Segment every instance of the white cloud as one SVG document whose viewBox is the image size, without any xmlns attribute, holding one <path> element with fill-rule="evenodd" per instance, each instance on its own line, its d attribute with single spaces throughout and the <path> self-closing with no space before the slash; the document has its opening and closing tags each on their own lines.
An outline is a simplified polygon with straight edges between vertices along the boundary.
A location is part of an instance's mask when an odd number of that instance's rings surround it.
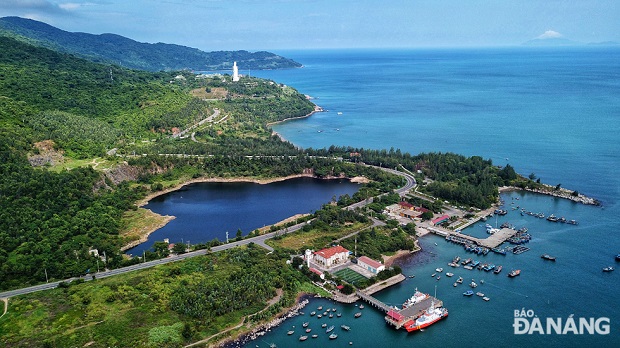
<svg viewBox="0 0 620 348">
<path fill-rule="evenodd" d="M 544 32 L 544 33 L 537 37 L 537 39 L 543 39 L 560 38 L 564 36 L 560 33 L 556 31 L 550 30 L 548 30 Z"/>
<path fill-rule="evenodd" d="M 82 5 L 83 4 L 73 3 L 63 3 L 58 5 L 61 9 L 68 10 L 73 10 L 81 7 Z"/>
</svg>

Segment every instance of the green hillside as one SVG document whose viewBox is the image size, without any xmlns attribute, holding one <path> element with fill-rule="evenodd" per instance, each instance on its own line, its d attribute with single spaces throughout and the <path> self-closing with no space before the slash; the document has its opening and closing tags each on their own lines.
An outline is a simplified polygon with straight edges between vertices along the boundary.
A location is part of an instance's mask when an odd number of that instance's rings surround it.
<svg viewBox="0 0 620 348">
<path fill-rule="evenodd" d="M 151 44 L 138 42 L 120 35 L 110 34 L 92 35 L 94 34 L 68 32 L 38 21 L 17 17 L 2 17 L 0 21 L 0 34 L 15 37 L 32 44 L 77 55 L 95 62 L 111 63 L 134 69 L 153 71 L 163 71 L 189 69 L 194 70 L 216 70 L 231 69 L 235 60 L 242 69 L 278 69 L 302 67 L 299 63 L 281 56 L 269 52 L 227 51 L 205 52 L 197 49 L 179 45 L 160 43 Z"/>
</svg>

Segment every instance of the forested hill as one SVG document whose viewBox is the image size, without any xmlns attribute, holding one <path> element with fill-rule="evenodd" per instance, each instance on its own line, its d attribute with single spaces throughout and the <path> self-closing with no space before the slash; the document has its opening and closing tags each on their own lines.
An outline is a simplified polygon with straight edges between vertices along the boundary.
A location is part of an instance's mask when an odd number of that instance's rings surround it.
<svg viewBox="0 0 620 348">
<path fill-rule="evenodd" d="M 216 70 L 231 69 L 234 61 L 243 69 L 277 69 L 301 67 L 300 63 L 269 52 L 227 51 L 205 52 L 197 49 L 179 45 L 160 43 L 152 44 L 138 42 L 122 36 L 113 34 L 104 34 L 98 35 L 75 32 L 68 32 L 38 21 L 17 17 L 2 17 L 0 21 L 0 35 L 10 36 L 32 44 L 76 55 L 97 62 L 113 63 L 125 67 L 150 71 L 161 71 L 189 69 L 194 70 Z"/>
</svg>

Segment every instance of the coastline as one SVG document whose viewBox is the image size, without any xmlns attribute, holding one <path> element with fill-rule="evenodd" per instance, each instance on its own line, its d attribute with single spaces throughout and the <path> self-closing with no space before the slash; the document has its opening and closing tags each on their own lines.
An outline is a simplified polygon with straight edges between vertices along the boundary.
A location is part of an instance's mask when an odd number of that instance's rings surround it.
<svg viewBox="0 0 620 348">
<path fill-rule="evenodd" d="M 499 193 L 509 192 L 516 191 L 522 191 L 541 194 L 569 200 L 586 205 L 602 206 L 601 202 L 596 199 L 586 196 L 580 193 L 577 196 L 573 195 L 573 191 L 563 188 L 558 189 L 560 190 L 555 190 L 555 187 L 546 184 L 542 184 L 547 190 L 539 189 L 525 188 L 521 188 L 513 186 L 507 186 L 499 187 Z"/>
<path fill-rule="evenodd" d="M 266 124 L 267 127 L 271 127 L 273 125 L 286 122 L 293 120 L 295 120 L 307 118 L 318 112 L 324 112 L 325 110 L 321 107 L 315 104 L 314 110 L 308 114 L 303 116 L 293 117 L 284 119 L 284 120 L 272 122 Z M 272 130 L 272 135 L 276 135 L 283 142 L 288 142 L 281 134 L 277 132 Z M 302 148 L 295 145 L 296 147 L 301 149 Z"/>
</svg>

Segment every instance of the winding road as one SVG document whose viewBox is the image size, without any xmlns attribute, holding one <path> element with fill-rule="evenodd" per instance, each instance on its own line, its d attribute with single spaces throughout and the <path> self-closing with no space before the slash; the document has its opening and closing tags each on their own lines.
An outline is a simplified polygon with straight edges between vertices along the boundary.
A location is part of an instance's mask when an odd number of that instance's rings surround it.
<svg viewBox="0 0 620 348">
<path fill-rule="evenodd" d="M 213 252 L 216 252 L 254 243 L 272 252 L 273 248 L 264 243 L 275 236 L 294 232 L 302 228 L 309 222 L 305 222 L 273 232 L 213 247 L 209 250 L 199 250 L 183 254 L 171 256 L 166 258 L 146 262 L 116 269 L 98 272 L 81 277 L 84 281 L 91 281 L 93 274 L 97 279 L 105 278 L 134 271 L 150 268 L 159 265 L 179 261 Z M 14 290 L 4 292 L 0 292 L 0 298 L 8 298 L 25 294 L 56 288 L 62 282 L 69 282 L 80 279 L 80 277 L 74 277 L 65 280 L 46 283 Z M 396 190 L 401 196 L 405 194 L 416 186 L 416 181 L 412 175 L 392 169 L 377 167 L 376 168 L 404 177 L 407 181 L 406 185 Z M 347 209 L 353 209 L 364 206 L 372 202 L 372 197 L 363 201 L 348 206 Z M 373 219 L 373 227 L 383 223 Z"/>
</svg>

